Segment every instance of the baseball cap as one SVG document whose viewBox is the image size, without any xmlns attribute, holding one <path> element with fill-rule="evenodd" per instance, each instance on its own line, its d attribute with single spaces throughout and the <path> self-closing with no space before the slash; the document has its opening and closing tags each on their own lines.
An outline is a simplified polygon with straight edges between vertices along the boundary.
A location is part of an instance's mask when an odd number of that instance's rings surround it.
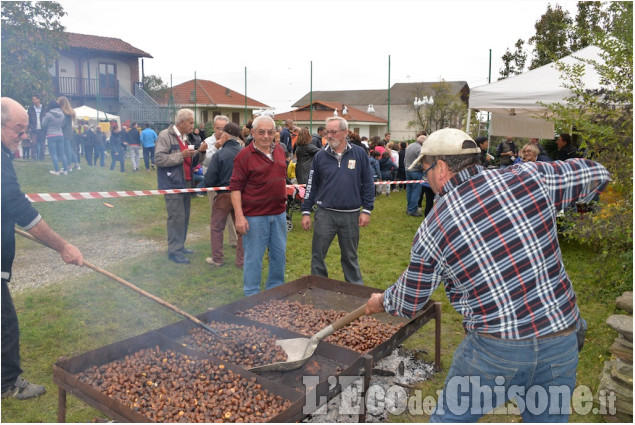
<svg viewBox="0 0 635 425">
<path fill-rule="evenodd" d="M 427 155 L 432 156 L 444 155 L 448 156 L 481 153 L 480 149 L 473 139 L 466 133 L 458 129 L 450 128 L 445 128 L 434 132 L 428 136 L 421 148 L 420 155 L 423 156 Z"/>
<path fill-rule="evenodd" d="M 223 131 L 227 133 L 232 136 L 237 137 L 239 138 L 241 134 L 241 128 L 236 124 L 232 122 L 228 122 L 224 127 Z"/>
</svg>

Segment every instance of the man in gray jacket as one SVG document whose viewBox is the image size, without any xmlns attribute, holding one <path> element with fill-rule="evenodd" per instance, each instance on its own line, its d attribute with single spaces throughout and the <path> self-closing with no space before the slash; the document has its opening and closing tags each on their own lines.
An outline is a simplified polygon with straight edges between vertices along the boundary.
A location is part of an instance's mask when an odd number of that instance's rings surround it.
<svg viewBox="0 0 635 425">
<path fill-rule="evenodd" d="M 164 130 L 159 135 L 156 143 L 155 162 L 157 167 L 158 189 L 186 189 L 186 174 L 191 173 L 192 161 L 197 161 L 200 154 L 205 152 L 201 150 L 188 149 L 188 143 L 187 134 L 193 131 L 194 123 L 194 115 L 191 109 L 182 109 L 177 112 L 175 124 Z M 189 264 L 190 260 L 183 254 L 193 254 L 192 250 L 185 248 L 185 243 L 189 221 L 191 193 L 164 194 L 168 216 L 167 220 L 168 248 L 169 259 L 180 264 Z"/>
</svg>

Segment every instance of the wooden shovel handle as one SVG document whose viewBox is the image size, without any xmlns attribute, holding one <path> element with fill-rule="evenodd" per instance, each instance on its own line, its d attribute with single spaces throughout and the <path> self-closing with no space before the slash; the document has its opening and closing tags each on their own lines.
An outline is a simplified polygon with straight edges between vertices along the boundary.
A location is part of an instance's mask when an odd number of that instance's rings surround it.
<svg viewBox="0 0 635 425">
<path fill-rule="evenodd" d="M 355 310 L 349 313 L 345 316 L 339 319 L 332 324 L 334 331 L 336 331 L 340 329 L 362 316 L 365 312 L 366 304 L 362 305 Z"/>
<path fill-rule="evenodd" d="M 183 316 L 205 329 L 215 334 L 219 332 L 211 328 L 206 324 L 194 316 L 163 300 L 145 291 L 131 283 L 97 266 L 84 259 L 84 265 L 89 268 L 114 280 L 161 305 L 166 307 Z M 15 230 L 19 235 L 48 247 L 48 245 L 36 238 L 31 234 L 16 228 Z"/>
</svg>

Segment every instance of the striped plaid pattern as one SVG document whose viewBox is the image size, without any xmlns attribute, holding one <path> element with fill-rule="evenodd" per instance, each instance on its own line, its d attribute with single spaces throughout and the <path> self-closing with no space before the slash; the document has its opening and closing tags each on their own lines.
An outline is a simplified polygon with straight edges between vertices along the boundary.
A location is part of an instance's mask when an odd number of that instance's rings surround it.
<svg viewBox="0 0 635 425">
<path fill-rule="evenodd" d="M 565 329 L 574 323 L 579 315 L 574 290 L 564 267 L 557 237 L 556 212 L 578 201 L 589 202 L 609 182 L 609 174 L 602 165 L 583 159 L 565 161 L 526 163 L 500 170 L 485 170 L 480 165 L 464 169 L 445 184 L 435 206 L 415 235 L 409 266 L 396 283 L 385 291 L 384 306 L 387 312 L 412 317 L 426 302 L 442 280 L 451 304 L 463 317 L 463 326 L 467 332 L 479 331 L 508 339 L 517 339 L 544 335 Z"/>
</svg>

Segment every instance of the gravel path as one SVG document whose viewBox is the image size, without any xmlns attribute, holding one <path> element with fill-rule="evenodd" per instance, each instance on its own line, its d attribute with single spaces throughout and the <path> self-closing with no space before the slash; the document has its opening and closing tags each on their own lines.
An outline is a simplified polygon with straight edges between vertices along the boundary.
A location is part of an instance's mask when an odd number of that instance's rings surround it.
<svg viewBox="0 0 635 425">
<path fill-rule="evenodd" d="M 29 241 L 25 249 L 17 249 L 14 261 L 11 280 L 9 285 L 13 295 L 31 289 L 49 285 L 71 278 L 95 272 L 86 267 L 79 267 L 64 263 L 58 253 L 48 248 Z M 107 270 L 109 266 L 125 260 L 146 255 L 154 251 L 159 255 L 167 255 L 167 241 L 163 240 L 159 242 L 152 240 L 131 238 L 123 234 L 118 234 L 109 233 L 95 234 L 87 236 L 74 237 L 71 242 L 81 250 L 84 257 L 93 264 Z M 188 241 L 198 240 L 209 235 L 189 232 Z"/>
</svg>

